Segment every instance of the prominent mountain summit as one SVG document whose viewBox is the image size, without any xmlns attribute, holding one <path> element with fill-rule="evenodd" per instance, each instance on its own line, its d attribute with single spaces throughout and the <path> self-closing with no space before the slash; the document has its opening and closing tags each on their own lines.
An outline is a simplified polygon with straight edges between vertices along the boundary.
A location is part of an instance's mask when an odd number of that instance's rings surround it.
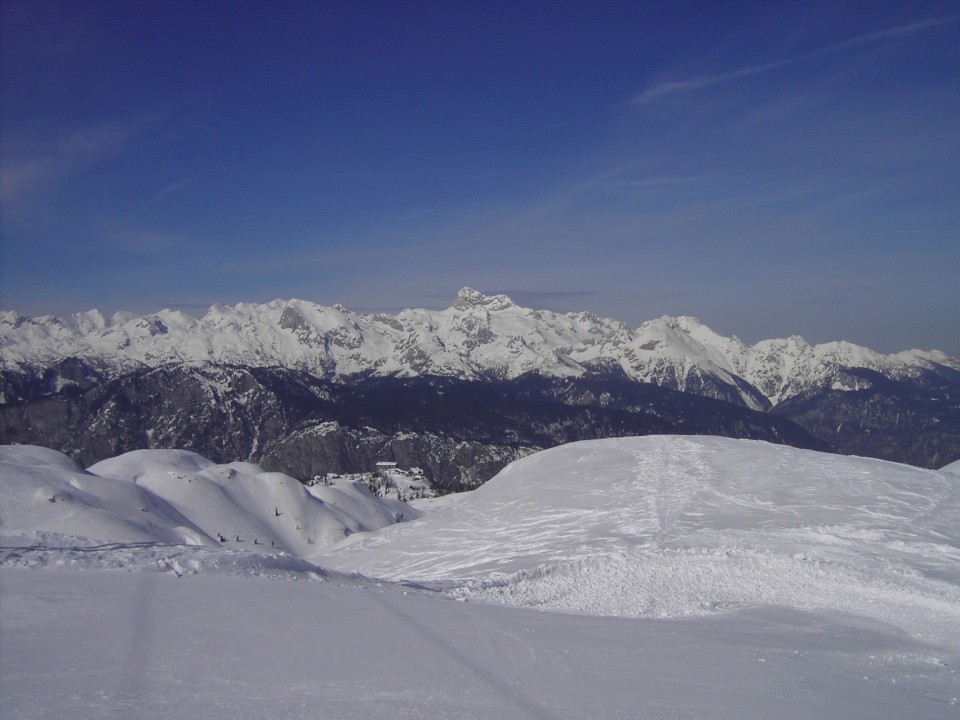
<svg viewBox="0 0 960 720">
<path fill-rule="evenodd" d="M 97 310 L 61 318 L 0 313 L 0 441 L 46 444 L 90 461 L 140 447 L 190 447 L 222 461 L 245 459 L 262 462 L 302 478 L 316 472 L 365 470 L 375 454 L 404 457 L 432 473 L 472 484 L 530 449 L 590 437 L 668 432 L 733 435 L 851 452 L 935 467 L 960 457 L 960 361 L 938 352 L 913 350 L 887 356 L 843 341 L 812 346 L 798 336 L 749 344 L 720 335 L 693 317 L 660 317 L 635 327 L 589 313 L 559 313 L 520 307 L 508 297 L 463 288 L 445 310 L 410 309 L 394 314 L 364 314 L 299 300 L 276 300 L 263 304 L 214 305 L 200 319 L 172 309 L 142 316 L 121 312 L 109 318 Z M 408 442 L 411 432 L 419 439 L 415 452 Z"/>
<path fill-rule="evenodd" d="M 516 304 L 506 295 L 500 294 L 492 296 L 487 296 L 480 292 L 468 287 L 464 287 L 458 292 L 452 307 L 457 310 L 464 311 L 476 308 L 484 308 L 490 311 L 502 310 L 511 307 L 516 307 Z"/>
</svg>

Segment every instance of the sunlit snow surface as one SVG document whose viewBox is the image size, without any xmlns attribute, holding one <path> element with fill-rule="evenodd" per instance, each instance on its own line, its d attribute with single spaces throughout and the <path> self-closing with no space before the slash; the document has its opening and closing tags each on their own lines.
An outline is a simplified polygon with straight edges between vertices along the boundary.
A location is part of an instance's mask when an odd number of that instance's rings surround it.
<svg viewBox="0 0 960 720">
<path fill-rule="evenodd" d="M 607 615 L 665 617 L 696 614 L 724 608 L 769 604 L 852 613 L 890 623 L 931 639 L 960 631 L 960 482 L 953 476 L 880 461 L 818 453 L 746 440 L 658 436 L 581 442 L 549 450 L 515 462 L 487 484 L 447 508 L 365 539 L 354 536 L 321 560 L 326 566 L 389 579 L 405 579 L 450 589 L 457 597 L 493 599 L 505 603 Z"/>
<path fill-rule="evenodd" d="M 109 543 L 116 547 L 126 544 L 176 544 L 308 558 L 320 549 L 354 532 L 374 530 L 393 523 L 398 513 L 414 518 L 418 512 L 395 500 L 374 497 L 362 484 L 308 487 L 283 473 L 267 472 L 250 463 L 217 464 L 193 452 L 178 450 L 137 450 L 96 464 L 85 471 L 57 451 L 31 446 L 0 446 L 0 532 L 5 544 L 24 547 L 15 554 L 24 558 L 31 547 L 55 547 L 65 551 L 55 554 L 61 558 L 72 558 L 64 549 L 72 547 L 83 548 Z"/>
<path fill-rule="evenodd" d="M 421 518 L 388 526 L 391 510 L 371 496 L 314 498 L 288 479 L 242 463 L 219 467 L 192 453 L 142 450 L 82 471 L 58 453 L 36 448 L 0 448 L 0 590 L 0 714 L 5 718 L 194 717 L 217 718 L 637 718 L 651 720 L 710 718 L 954 718 L 960 710 L 960 476 L 878 461 L 816 453 L 751 441 L 685 437 L 652 437 L 581 442 L 520 459 L 473 493 L 423 502 Z M 230 525 L 246 542 L 215 542 L 216 527 Z M 247 532 L 266 533 L 285 549 L 249 544 Z M 324 527 L 333 546 L 316 547 Z"/>
<path fill-rule="evenodd" d="M 121 369 L 177 363 L 299 368 L 317 375 L 411 377 L 430 375 L 475 379 L 488 377 L 517 378 L 531 373 L 556 377 L 581 376 L 596 364 L 617 366 L 627 378 L 681 389 L 696 388 L 711 377 L 739 389 L 743 404 L 758 410 L 812 388 L 854 389 L 858 383 L 837 373 L 840 368 L 868 368 L 891 378 L 910 378 L 926 372 L 960 368 L 960 361 L 937 351 L 912 350 L 888 356 L 844 341 L 811 346 L 798 336 L 764 341 L 751 345 L 719 335 L 694 318 L 663 316 L 632 329 L 618 321 L 584 312 L 564 314 L 520 307 L 505 295 L 488 296 L 464 287 L 446 310 L 409 309 L 395 315 L 355 313 L 340 306 L 327 307 L 299 300 L 277 300 L 264 304 L 214 305 L 200 320 L 171 309 L 140 317 L 120 312 L 109 319 L 97 310 L 60 319 L 49 316 L 27 318 L 11 311 L 0 311 L 0 363 L 11 368 L 53 364 L 65 356 L 89 360 L 96 366 Z"/>
</svg>

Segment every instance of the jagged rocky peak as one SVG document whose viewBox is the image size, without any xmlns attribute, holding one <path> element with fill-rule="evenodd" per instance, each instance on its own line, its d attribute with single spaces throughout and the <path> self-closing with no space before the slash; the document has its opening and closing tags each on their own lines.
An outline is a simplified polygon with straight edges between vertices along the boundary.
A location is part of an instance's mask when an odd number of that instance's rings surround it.
<svg viewBox="0 0 960 720">
<path fill-rule="evenodd" d="M 802 336 L 794 334 L 786 338 L 778 338 L 762 340 L 754 345 L 755 349 L 759 352 L 777 352 L 786 353 L 792 356 L 797 356 L 802 353 L 811 351 L 812 347 Z"/>
<path fill-rule="evenodd" d="M 0 326 L 5 326 L 11 329 L 19 327 L 25 323 L 29 322 L 29 318 L 15 311 L 0 311 Z"/>
<path fill-rule="evenodd" d="M 98 308 L 84 312 L 74 313 L 70 318 L 70 323 L 77 332 L 86 333 L 103 332 L 109 327 L 110 322 L 102 312 Z"/>
<path fill-rule="evenodd" d="M 661 321 L 669 327 L 682 330 L 687 332 L 706 327 L 700 320 L 692 316 L 683 315 L 679 316 L 665 316 L 661 316 Z"/>
<path fill-rule="evenodd" d="M 461 311 L 466 311 L 475 308 L 481 307 L 489 311 L 497 311 L 517 306 L 507 295 L 496 295 L 488 296 L 478 291 L 468 287 L 464 287 L 458 292 L 452 308 Z"/>
<path fill-rule="evenodd" d="M 44 367 L 66 356 L 121 370 L 141 364 L 154 367 L 173 362 L 293 367 L 326 376 L 333 373 L 340 377 L 441 375 L 468 378 L 484 376 L 516 378 L 529 373 L 558 377 L 597 372 L 600 367 L 635 381 L 719 397 L 754 407 L 774 405 L 796 394 L 824 387 L 838 367 L 866 367 L 894 378 L 960 370 L 960 361 L 939 354 L 912 352 L 887 357 L 843 342 L 811 347 L 799 336 L 747 345 L 737 339 L 721 336 L 693 316 L 664 317 L 643 323 L 633 331 L 621 322 L 586 313 L 559 313 L 522 308 L 505 295 L 488 295 L 465 286 L 448 310 L 405 310 L 396 315 L 361 315 L 337 305 L 328 307 L 301 300 L 276 300 L 266 304 L 213 305 L 201 320 L 167 310 L 151 315 L 118 314 L 110 321 L 96 312 L 77 315 L 65 323 L 50 317 L 26 319 L 15 313 L 0 313 L 0 368 Z"/>
<path fill-rule="evenodd" d="M 314 330 L 295 306 L 289 305 L 282 310 L 278 324 L 280 328 L 291 331 L 298 335 L 303 334 L 309 334 Z"/>
</svg>

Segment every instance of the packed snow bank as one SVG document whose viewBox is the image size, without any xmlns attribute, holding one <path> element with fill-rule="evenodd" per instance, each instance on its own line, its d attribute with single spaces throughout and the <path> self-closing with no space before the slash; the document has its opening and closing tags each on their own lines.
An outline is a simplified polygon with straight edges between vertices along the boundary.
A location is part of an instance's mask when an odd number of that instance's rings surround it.
<svg viewBox="0 0 960 720">
<path fill-rule="evenodd" d="M 38 558 L 43 548 L 76 549 L 72 557 L 61 552 L 56 559 L 43 562 L 61 562 L 68 556 L 76 563 L 94 562 L 84 549 L 99 547 L 101 553 L 118 552 L 131 546 L 152 544 L 194 545 L 252 552 L 259 555 L 282 554 L 308 559 L 321 548 L 353 533 L 376 530 L 403 518 L 416 518 L 420 512 L 395 500 L 374 497 L 363 485 L 351 484 L 306 489 L 299 481 L 279 473 L 266 472 L 251 463 L 216 464 L 195 453 L 179 450 L 140 450 L 98 463 L 85 471 L 59 452 L 32 446 L 0 446 L 0 532 L 4 546 L 35 547 L 33 554 L 18 551 L 18 556 Z"/>
<path fill-rule="evenodd" d="M 859 720 L 953 720 L 957 716 L 959 656 L 926 647 L 900 635 L 823 614 L 767 608 L 678 620 L 631 620 L 530 612 L 479 603 L 456 603 L 405 587 L 341 582 L 283 582 L 206 573 L 177 579 L 170 574 L 2 569 L 3 599 L 0 607 L 0 716 L 7 720 L 84 720 L 137 717 L 218 720 L 303 719 L 372 720 L 406 718 L 529 720 L 742 720 L 748 718 Z"/>
<path fill-rule="evenodd" d="M 911 632 L 960 644 L 960 482 L 955 476 L 881 461 L 824 454 L 753 441 L 700 437 L 656 436 L 579 442 L 522 458 L 459 502 L 411 522 L 334 546 L 319 559 L 325 566 L 388 579 L 403 579 L 435 585 L 462 599 L 489 599 L 512 604 L 608 615 L 670 617 L 764 604 L 848 613 L 895 624 Z"/>
</svg>

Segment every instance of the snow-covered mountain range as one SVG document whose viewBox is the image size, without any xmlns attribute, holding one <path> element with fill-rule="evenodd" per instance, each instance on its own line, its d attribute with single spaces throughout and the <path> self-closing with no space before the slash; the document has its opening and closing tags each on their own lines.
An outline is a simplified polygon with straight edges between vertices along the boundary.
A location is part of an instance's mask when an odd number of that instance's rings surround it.
<svg viewBox="0 0 960 720">
<path fill-rule="evenodd" d="M 937 351 L 911 350 L 888 356 L 843 341 L 812 346 L 797 336 L 747 345 L 735 337 L 723 337 L 692 317 L 663 317 L 632 328 L 621 322 L 584 312 L 563 314 L 520 307 L 504 295 L 488 296 L 464 287 L 449 308 L 439 311 L 408 309 L 395 315 L 355 313 L 338 305 L 330 307 L 297 300 L 230 306 L 215 305 L 199 320 L 179 311 L 166 310 L 142 317 L 120 312 L 110 318 L 95 310 L 61 319 L 50 316 L 28 318 L 10 311 L 0 313 L 0 360 L 7 369 L 50 364 L 66 357 L 76 357 L 117 370 L 177 363 L 192 365 L 215 364 L 299 369 L 320 377 L 394 376 L 399 377 L 440 376 L 467 379 L 512 379 L 533 373 L 556 377 L 618 374 L 630 379 L 722 399 L 763 410 L 812 388 L 861 389 L 867 380 L 846 375 L 848 368 L 866 368 L 893 379 L 913 378 L 923 372 L 960 371 L 960 361 Z"/>
<path fill-rule="evenodd" d="M 61 319 L 0 312 L 0 442 L 37 444 L 59 449 L 86 465 L 137 448 L 187 448 L 224 463 L 244 459 L 304 480 L 329 472 L 363 472 L 381 459 L 421 468 L 445 490 L 474 487 L 508 463 L 534 450 L 579 439 L 665 433 L 708 434 L 751 438 L 937 467 L 960 457 L 960 361 L 937 351 L 910 350 L 889 356 L 842 341 L 812 346 L 799 337 L 747 344 L 718 334 L 691 317 L 663 317 L 635 327 L 588 313 L 558 313 L 520 307 L 504 295 L 487 296 L 465 287 L 446 310 L 407 309 L 396 314 L 367 314 L 295 300 L 213 307 L 200 319 L 169 309 L 150 315 L 82 313 Z"/>
</svg>

